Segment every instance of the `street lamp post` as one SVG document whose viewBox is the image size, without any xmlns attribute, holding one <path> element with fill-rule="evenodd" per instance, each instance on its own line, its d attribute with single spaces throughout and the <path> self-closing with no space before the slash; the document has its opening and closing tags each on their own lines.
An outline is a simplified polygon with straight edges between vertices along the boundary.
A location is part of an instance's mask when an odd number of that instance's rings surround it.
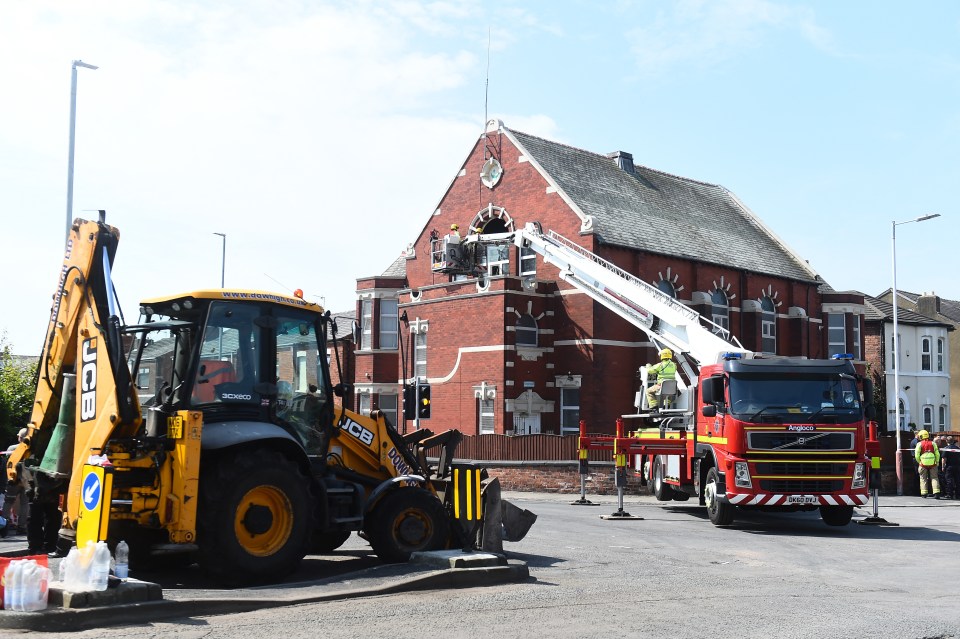
<svg viewBox="0 0 960 639">
<path fill-rule="evenodd" d="M 77 68 L 81 67 L 95 70 L 99 67 L 84 62 L 80 60 L 73 60 L 72 65 L 71 91 L 68 165 L 67 199 L 66 222 L 66 230 L 65 241 L 69 239 L 69 235 L 72 222 L 73 188 L 75 139 L 76 107 L 77 81 Z"/>
<path fill-rule="evenodd" d="M 221 281 L 221 288 L 225 288 L 225 251 L 226 233 L 214 232 L 213 234 L 222 237 L 222 248 Z"/>
<path fill-rule="evenodd" d="M 897 495 L 903 495 L 903 485 L 902 464 L 900 444 L 901 439 L 899 390 L 899 362 L 900 358 L 898 328 L 898 311 L 896 277 L 896 227 L 905 224 L 929 220 L 940 216 L 939 213 L 925 215 L 914 219 L 901 222 L 892 221 L 892 290 L 893 324 L 892 343 L 894 382 L 893 389 L 893 397 L 895 420 L 895 446 L 897 481 Z"/>
</svg>

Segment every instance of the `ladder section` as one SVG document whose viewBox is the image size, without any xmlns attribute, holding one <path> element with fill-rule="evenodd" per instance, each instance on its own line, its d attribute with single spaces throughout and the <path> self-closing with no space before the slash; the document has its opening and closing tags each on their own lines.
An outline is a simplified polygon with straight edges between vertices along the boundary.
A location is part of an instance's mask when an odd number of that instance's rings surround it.
<svg viewBox="0 0 960 639">
<path fill-rule="evenodd" d="M 553 231 L 545 234 L 529 222 L 525 228 L 515 234 L 514 242 L 519 246 L 531 249 L 541 255 L 545 262 L 555 265 L 560 271 L 560 278 L 588 295 L 642 330 L 657 344 L 669 347 L 679 353 L 687 353 L 702 364 L 720 362 L 724 353 L 734 352 L 748 356 L 749 352 L 730 335 L 730 342 L 716 333 L 730 334 L 706 319 L 711 328 L 702 325 L 700 314 L 651 285 Z"/>
</svg>

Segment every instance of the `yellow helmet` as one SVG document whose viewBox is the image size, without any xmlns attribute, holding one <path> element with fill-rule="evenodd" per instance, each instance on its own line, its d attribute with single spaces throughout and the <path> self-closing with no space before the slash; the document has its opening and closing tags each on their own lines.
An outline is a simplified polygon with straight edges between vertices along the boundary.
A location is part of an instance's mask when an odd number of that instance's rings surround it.
<svg viewBox="0 0 960 639">
<path fill-rule="evenodd" d="M 456 224 L 452 224 L 450 228 L 452 229 L 450 230 L 458 230 L 459 228 L 460 227 Z"/>
<path fill-rule="evenodd" d="M 659 356 L 661 360 L 672 359 L 673 355 L 672 351 L 668 348 L 664 348 L 659 351 Z"/>
<path fill-rule="evenodd" d="M 922 440 L 925 439 L 929 439 L 929 434 L 927 430 L 920 430 L 918 434 L 918 438 Z"/>
</svg>

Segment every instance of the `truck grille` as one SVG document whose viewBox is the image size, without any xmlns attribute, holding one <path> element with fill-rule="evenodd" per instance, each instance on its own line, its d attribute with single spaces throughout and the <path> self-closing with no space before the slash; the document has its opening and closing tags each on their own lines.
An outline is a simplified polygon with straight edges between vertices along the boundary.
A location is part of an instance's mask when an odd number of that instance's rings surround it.
<svg viewBox="0 0 960 639">
<path fill-rule="evenodd" d="M 843 480 L 762 480 L 759 482 L 761 491 L 779 493 L 797 493 L 801 494 L 816 493 L 827 493 L 840 491 L 843 487 Z"/>
<path fill-rule="evenodd" d="M 760 462 L 756 464 L 756 475 L 789 475 L 812 476 L 833 476 L 849 474 L 849 467 L 847 463 L 812 462 L 787 461 L 783 462 Z"/>
<path fill-rule="evenodd" d="M 800 433 L 780 431 L 781 432 L 748 432 L 748 448 L 755 450 L 776 450 L 793 451 L 797 450 L 838 451 L 853 450 L 854 444 L 854 432 L 829 432 L 825 433 L 809 432 Z"/>
</svg>

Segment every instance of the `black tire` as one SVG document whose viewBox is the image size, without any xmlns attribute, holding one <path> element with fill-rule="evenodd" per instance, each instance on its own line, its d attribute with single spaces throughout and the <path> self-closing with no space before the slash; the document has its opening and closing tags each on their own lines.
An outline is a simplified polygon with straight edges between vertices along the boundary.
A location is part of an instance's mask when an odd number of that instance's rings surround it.
<svg viewBox="0 0 960 639">
<path fill-rule="evenodd" d="M 662 458 L 658 456 L 653 459 L 653 493 L 658 501 L 669 501 L 673 499 L 675 492 L 672 487 L 664 482 L 664 474 Z"/>
<path fill-rule="evenodd" d="M 311 539 L 310 548 L 311 553 L 321 555 L 331 553 L 341 547 L 351 535 L 351 531 L 336 531 L 326 533 L 318 532 L 313 534 Z"/>
<path fill-rule="evenodd" d="M 687 501 L 691 498 L 689 494 L 681 490 L 673 489 L 673 493 L 672 497 L 673 501 L 677 501 L 682 502 Z"/>
<path fill-rule="evenodd" d="M 719 526 L 729 525 L 734 521 L 735 506 L 728 502 L 717 499 L 717 487 L 719 483 L 719 474 L 716 469 L 712 467 L 707 472 L 704 492 L 706 500 L 709 519 L 714 525 Z"/>
<path fill-rule="evenodd" d="M 854 506 L 826 506 L 822 505 L 818 508 L 823 522 L 830 526 L 847 526 L 851 520 L 854 509 Z"/>
<path fill-rule="evenodd" d="M 407 562 L 412 552 L 437 550 L 445 547 L 450 536 L 450 523 L 442 504 L 436 496 L 421 488 L 400 488 L 383 497 L 367 519 L 364 530 L 373 549 L 383 563 Z"/>
<path fill-rule="evenodd" d="M 308 480 L 295 463 L 275 451 L 246 452 L 217 461 L 213 468 L 205 470 L 201 477 L 198 528 L 199 561 L 204 571 L 226 584 L 235 585 L 273 581 L 295 571 L 306 553 L 312 511 Z"/>
</svg>

